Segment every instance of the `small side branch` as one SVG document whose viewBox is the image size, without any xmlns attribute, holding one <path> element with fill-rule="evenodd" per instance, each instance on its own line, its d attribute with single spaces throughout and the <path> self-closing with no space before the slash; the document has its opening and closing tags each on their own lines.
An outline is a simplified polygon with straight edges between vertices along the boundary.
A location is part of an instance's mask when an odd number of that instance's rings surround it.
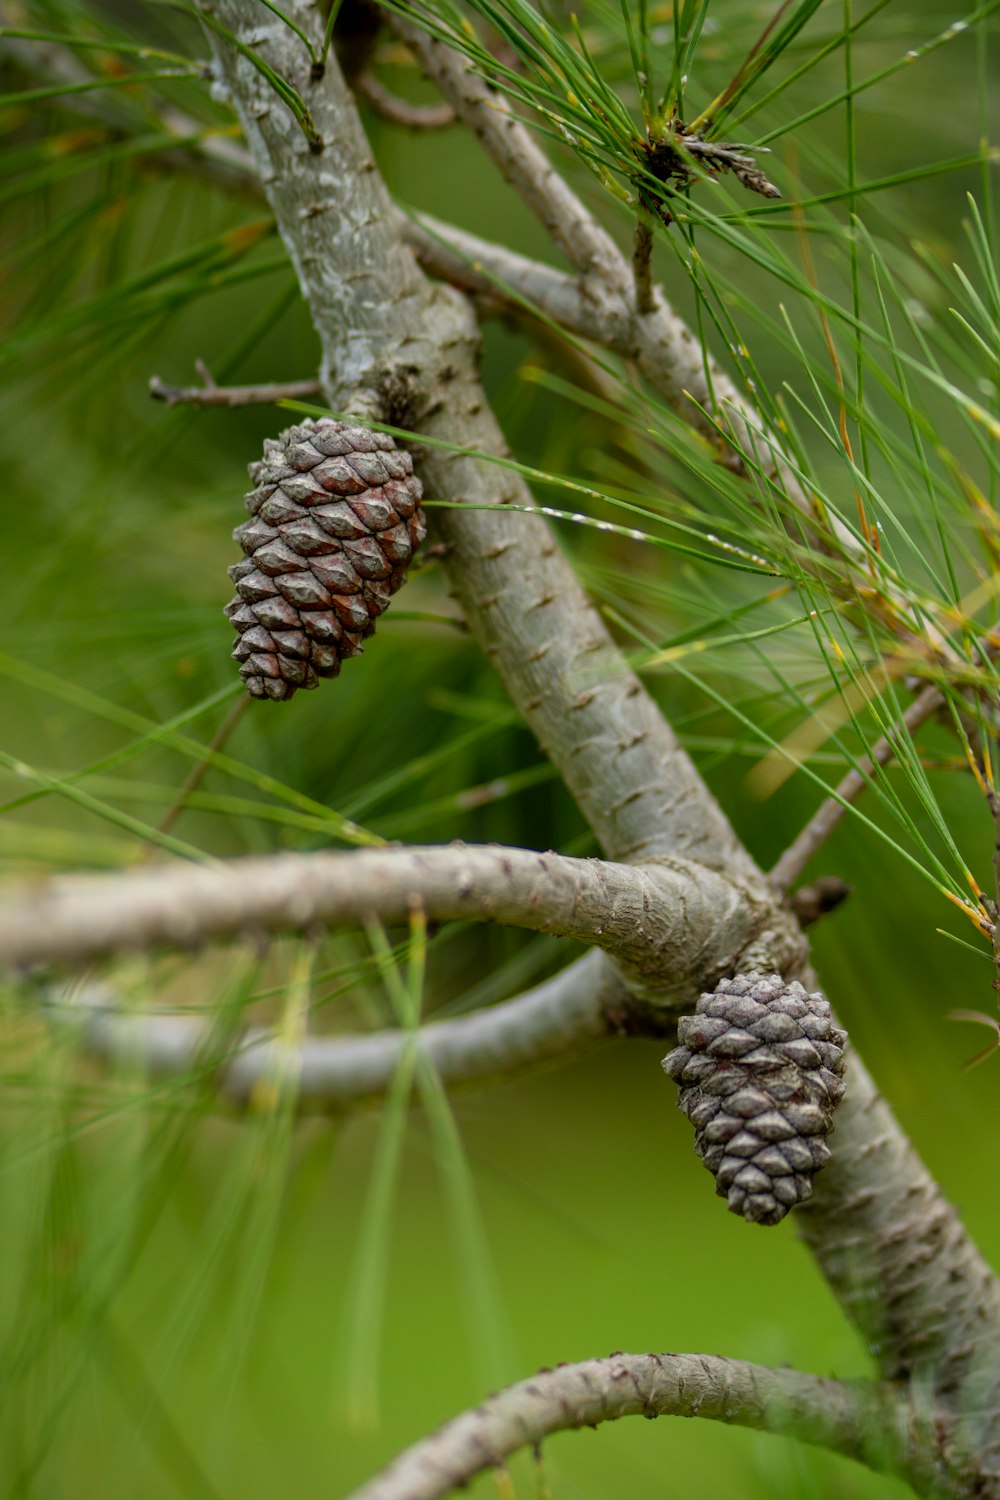
<svg viewBox="0 0 1000 1500">
<path fill-rule="evenodd" d="M 458 48 L 420 28 L 414 21 L 397 13 L 388 13 L 387 21 L 418 58 L 421 65 L 462 120 L 479 140 L 516 191 L 580 274 L 605 282 L 621 278 L 625 267 L 616 246 L 549 162 L 525 126 L 514 116 L 506 99 L 477 75 Z"/>
<path fill-rule="evenodd" d="M 80 964 L 118 952 L 194 947 L 213 939 L 254 939 L 276 932 L 315 934 L 333 925 L 360 922 L 374 915 L 389 923 L 406 923 L 416 909 L 432 920 L 468 919 L 497 922 L 566 937 L 606 949 L 644 980 L 688 984 L 711 968 L 727 973 L 770 915 L 770 907 L 721 875 L 680 859 L 633 866 L 509 848 L 453 845 L 250 858 L 203 868 L 177 864 L 115 875 L 62 877 L 29 889 L 0 906 L 0 965 L 23 969 L 43 963 Z"/>
<path fill-rule="evenodd" d="M 792 1436 L 884 1469 L 895 1467 L 900 1457 L 900 1433 L 905 1430 L 903 1404 L 887 1388 L 868 1381 L 848 1383 L 711 1356 L 678 1354 L 617 1355 L 549 1369 L 510 1387 L 441 1427 L 436 1433 L 405 1451 L 392 1465 L 353 1494 L 349 1500 L 439 1500 L 522 1448 L 537 1448 L 550 1434 L 632 1415 L 701 1417 Z"/>
<path fill-rule="evenodd" d="M 827 797 L 769 872 L 769 879 L 776 890 L 787 891 L 829 837 L 850 805 L 857 801 L 867 786 L 876 766 L 884 766 L 896 755 L 903 734 L 911 734 L 932 716 L 945 701 L 940 689 L 932 684 L 924 688 L 902 716 L 900 731 L 877 741 L 869 755 L 863 758 L 858 767 L 847 773 L 832 794 Z"/>
<path fill-rule="evenodd" d="M 213 1088 L 220 1100 L 243 1106 L 251 1100 L 259 1086 L 282 1076 L 294 1082 L 294 1107 L 302 1114 L 350 1110 L 384 1096 L 390 1087 L 409 1034 L 393 1028 L 368 1035 L 308 1037 L 292 1047 L 264 1029 L 247 1030 L 220 1058 L 211 1053 L 209 1023 L 175 1015 L 124 1013 L 112 991 L 92 985 L 70 1003 L 52 1002 L 46 1009 L 51 1025 L 77 1030 L 83 1050 L 103 1063 L 138 1065 L 155 1078 L 181 1077 L 203 1067 L 214 1072 Z M 615 968 L 602 953 L 591 952 L 524 994 L 472 1014 L 428 1023 L 419 1032 L 420 1046 L 445 1087 L 496 1080 L 547 1061 L 572 1058 L 607 1038 L 628 1014 L 631 998 Z"/>
<path fill-rule="evenodd" d="M 390 91 L 370 72 L 365 72 L 351 82 L 355 94 L 383 119 L 413 131 L 430 131 L 443 129 L 453 124 L 456 118 L 454 110 L 448 103 L 418 104 L 401 98 Z"/>
<path fill-rule="evenodd" d="M 184 387 L 168 386 L 155 374 L 149 381 L 149 392 L 151 397 L 172 407 L 181 404 L 194 404 L 199 406 L 234 408 L 252 404 L 270 404 L 285 400 L 304 400 L 324 396 L 319 380 L 239 386 L 218 386 L 204 363 L 199 360 L 195 365 L 202 382 L 202 386 Z"/>
</svg>

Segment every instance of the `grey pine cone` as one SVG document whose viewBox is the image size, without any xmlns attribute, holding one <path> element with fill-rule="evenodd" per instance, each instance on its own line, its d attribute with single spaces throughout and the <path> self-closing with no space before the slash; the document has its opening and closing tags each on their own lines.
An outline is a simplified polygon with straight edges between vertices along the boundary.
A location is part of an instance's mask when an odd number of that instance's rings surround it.
<svg viewBox="0 0 1000 1500">
<path fill-rule="evenodd" d="M 263 459 L 249 467 L 255 488 L 244 499 L 252 518 L 233 533 L 247 557 L 228 570 L 238 592 L 225 611 L 239 634 L 233 653 L 249 693 L 256 698 L 285 699 L 339 673 L 343 659 L 359 654 L 377 619 L 401 584 L 412 556 L 425 534 L 420 488 L 409 453 L 396 448 L 393 438 L 356 425 L 324 419 L 300 423 L 265 443 Z"/>
<path fill-rule="evenodd" d="M 729 1209 L 750 1221 L 770 1225 L 778 1223 L 790 1209 L 811 1195 L 814 1175 L 831 1156 L 825 1139 L 832 1129 L 834 1110 L 843 1095 L 845 1033 L 833 1024 L 829 1005 L 823 994 L 809 994 L 797 980 L 786 984 L 779 976 L 754 972 L 720 981 L 713 993 L 700 996 L 695 1014 L 681 1018 L 678 1027 L 679 1045 L 664 1058 L 663 1067 L 680 1086 L 678 1105 L 694 1125 L 696 1150 L 716 1180 L 716 1193 L 727 1198 Z"/>
</svg>

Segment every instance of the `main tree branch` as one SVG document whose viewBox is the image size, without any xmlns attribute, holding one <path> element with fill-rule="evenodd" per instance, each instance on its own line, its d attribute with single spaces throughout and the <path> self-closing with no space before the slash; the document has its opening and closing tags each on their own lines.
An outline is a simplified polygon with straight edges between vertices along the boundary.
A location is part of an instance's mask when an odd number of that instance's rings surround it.
<svg viewBox="0 0 1000 1500">
<path fill-rule="evenodd" d="M 897 1467 L 907 1443 L 906 1405 L 886 1387 L 867 1381 L 849 1383 L 700 1354 L 620 1354 L 545 1370 L 493 1396 L 401 1454 L 385 1471 L 353 1493 L 349 1500 L 439 1500 L 525 1447 L 537 1448 L 550 1435 L 632 1415 L 697 1417 L 793 1436 L 886 1470 Z"/>
</svg>

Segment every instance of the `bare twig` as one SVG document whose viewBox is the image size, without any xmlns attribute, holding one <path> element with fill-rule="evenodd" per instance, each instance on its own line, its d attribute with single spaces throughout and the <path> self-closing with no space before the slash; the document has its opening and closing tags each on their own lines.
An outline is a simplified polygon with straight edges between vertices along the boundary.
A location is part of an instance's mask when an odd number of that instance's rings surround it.
<svg viewBox="0 0 1000 1500">
<path fill-rule="evenodd" d="M 729 972 L 770 915 L 740 887 L 700 866 L 679 860 L 632 866 L 517 849 L 459 844 L 243 859 L 208 867 L 170 865 L 116 875 L 55 878 L 0 906 L 0 964 L 17 968 L 44 962 L 78 964 L 115 952 L 193 946 L 209 941 L 287 931 L 307 933 L 376 916 L 387 922 L 405 922 L 416 905 L 432 920 L 473 918 L 569 937 L 603 948 L 646 978 L 691 989 L 707 971 Z"/>
<path fill-rule="evenodd" d="M 447 103 L 423 104 L 413 103 L 393 94 L 371 71 L 365 71 L 352 81 L 352 86 L 356 94 L 380 116 L 388 121 L 414 131 L 430 131 L 443 129 L 454 123 L 456 118 L 454 109 Z"/>
<path fill-rule="evenodd" d="M 460 49 L 426 33 L 410 20 L 392 16 L 390 22 L 420 59 L 423 66 L 478 139 L 584 281 L 583 294 L 592 299 L 596 316 L 628 309 L 632 353 L 662 396 L 698 430 L 718 443 L 714 416 L 730 431 L 733 450 L 738 454 L 751 454 L 780 477 L 792 500 L 807 515 L 812 515 L 808 501 L 791 472 L 780 462 L 780 452 L 758 436 L 765 426 L 723 370 L 706 358 L 700 343 L 657 291 L 656 304 L 644 317 L 635 317 L 631 267 L 611 238 L 552 165 L 526 125 L 513 115 L 504 97 L 474 73 Z"/>
<path fill-rule="evenodd" d="M 656 305 L 655 293 L 652 278 L 652 256 L 654 244 L 653 230 L 641 219 L 637 222 L 634 234 L 632 259 L 636 312 L 643 317 L 652 312 Z"/>
<path fill-rule="evenodd" d="M 787 891 L 828 838 L 850 805 L 855 803 L 868 785 L 876 765 L 884 766 L 896 755 L 903 735 L 911 734 L 932 716 L 945 701 L 941 690 L 933 685 L 927 685 L 902 716 L 899 730 L 878 740 L 868 756 L 864 757 L 857 767 L 846 774 L 833 793 L 827 797 L 769 872 L 769 879 L 776 890 Z"/>
<path fill-rule="evenodd" d="M 68 1004 L 54 1001 L 46 1007 L 51 1024 L 75 1029 L 86 1052 L 109 1064 L 129 1062 L 160 1078 L 183 1076 L 200 1067 L 212 1069 L 218 1098 L 237 1104 L 248 1103 L 258 1085 L 280 1074 L 294 1080 L 294 1108 L 300 1112 L 334 1112 L 355 1108 L 388 1092 L 409 1034 L 395 1029 L 354 1036 L 310 1036 L 293 1046 L 276 1040 L 272 1031 L 252 1028 L 227 1045 L 221 1058 L 212 1052 L 210 1022 L 176 1015 L 125 1013 L 115 992 L 90 984 Z M 547 1061 L 568 1060 L 599 1044 L 631 1017 L 631 998 L 617 971 L 604 954 L 592 951 L 526 993 L 469 1015 L 429 1022 L 419 1032 L 419 1044 L 442 1082 L 449 1088 L 500 1079 Z"/>
<path fill-rule="evenodd" d="M 244 694 L 231 707 L 208 743 L 206 754 L 192 765 L 185 779 L 158 824 L 157 833 L 164 834 L 171 830 L 185 809 L 191 796 L 196 792 L 212 766 L 214 757 L 225 745 L 249 706 L 251 700 Z M 141 848 L 139 857 L 143 859 L 150 857 L 158 846 L 151 838 Z"/>
<path fill-rule="evenodd" d="M 203 363 L 198 360 L 196 367 L 204 384 L 196 387 L 175 387 L 166 385 L 157 375 L 150 378 L 149 387 L 151 397 L 172 407 L 181 404 L 193 404 L 205 407 L 223 407 L 232 408 L 253 404 L 270 404 L 285 400 L 303 400 L 314 397 L 322 397 L 323 391 L 320 382 L 316 379 L 284 383 L 267 383 L 243 386 L 218 386 Z"/>
<path fill-rule="evenodd" d="M 388 12 L 387 21 L 410 48 L 461 119 L 477 137 L 571 263 L 583 275 L 624 290 L 628 274 L 622 257 L 608 234 L 597 223 L 542 152 L 531 135 L 511 111 L 506 99 L 476 74 L 458 49 L 425 31 L 408 18 Z"/>
<path fill-rule="evenodd" d="M 551 1434 L 629 1416 L 694 1416 L 793 1436 L 885 1469 L 899 1465 L 906 1426 L 906 1404 L 889 1388 L 870 1381 L 845 1382 L 811 1376 L 789 1368 L 775 1369 L 707 1355 L 622 1353 L 545 1370 L 492 1396 L 401 1454 L 385 1471 L 353 1493 L 349 1500 L 439 1500 L 520 1449 L 537 1447 Z"/>
</svg>

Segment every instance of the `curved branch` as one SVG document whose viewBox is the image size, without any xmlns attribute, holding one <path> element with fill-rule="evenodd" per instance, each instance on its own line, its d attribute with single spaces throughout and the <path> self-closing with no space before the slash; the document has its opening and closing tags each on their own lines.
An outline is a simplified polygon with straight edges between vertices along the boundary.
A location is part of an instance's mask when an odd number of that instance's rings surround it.
<svg viewBox="0 0 1000 1500">
<path fill-rule="evenodd" d="M 240 1105 L 248 1103 L 259 1085 L 280 1076 L 294 1081 L 294 1108 L 300 1112 L 332 1112 L 353 1108 L 383 1096 L 389 1089 L 409 1033 L 394 1029 L 361 1036 L 312 1036 L 294 1044 L 279 1043 L 270 1029 L 250 1028 L 218 1058 L 211 1054 L 209 1023 L 180 1016 L 123 1013 L 114 993 L 93 986 L 69 1004 L 51 1002 L 46 1012 L 57 1025 L 78 1029 L 84 1050 L 107 1064 L 128 1060 L 158 1078 L 181 1076 L 200 1066 L 215 1069 L 214 1090 L 220 1098 Z M 469 1015 L 429 1022 L 418 1033 L 419 1045 L 446 1087 L 497 1080 L 549 1060 L 573 1058 L 613 1034 L 629 1009 L 630 997 L 617 971 L 604 955 L 592 951 L 525 993 Z"/>
<path fill-rule="evenodd" d="M 448 104 L 420 104 L 412 102 L 394 94 L 371 71 L 364 71 L 352 80 L 355 92 L 377 114 L 388 121 L 413 131 L 434 131 L 446 128 L 454 123 L 456 116 L 453 108 Z"/>
<path fill-rule="evenodd" d="M 0 963 L 18 969 L 41 963 L 79 964 L 118 952 L 170 947 L 189 948 L 208 941 L 278 932 L 308 932 L 375 916 L 389 923 L 406 922 L 416 909 L 432 920 L 474 919 L 501 923 L 572 938 L 605 949 L 648 981 L 690 989 L 708 973 L 729 972 L 768 914 L 768 907 L 719 875 L 680 860 L 630 866 L 523 850 L 461 844 L 248 858 L 210 866 L 171 865 L 120 874 L 55 878 L 0 906 Z"/>
<path fill-rule="evenodd" d="M 906 1406 L 889 1388 L 870 1381 L 844 1382 L 712 1356 L 680 1354 L 617 1355 L 549 1369 L 510 1387 L 442 1426 L 437 1432 L 405 1451 L 383 1472 L 354 1492 L 348 1500 L 439 1500 L 520 1449 L 539 1446 L 550 1434 L 632 1415 L 699 1417 L 800 1438 L 885 1470 L 898 1467 L 906 1429 Z"/>
</svg>

